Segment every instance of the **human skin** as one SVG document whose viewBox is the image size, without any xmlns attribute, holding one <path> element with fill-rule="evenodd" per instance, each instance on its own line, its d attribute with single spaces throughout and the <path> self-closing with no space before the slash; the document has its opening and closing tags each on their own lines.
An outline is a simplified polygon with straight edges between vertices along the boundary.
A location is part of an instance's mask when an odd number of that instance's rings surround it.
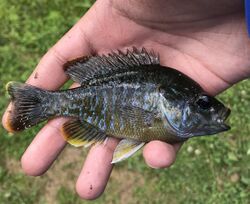
<svg viewBox="0 0 250 204">
<path fill-rule="evenodd" d="M 55 90 L 61 87 L 68 79 L 62 68 L 63 64 L 69 60 L 85 55 L 105 53 L 114 50 L 127 48 L 133 46 L 151 49 L 160 54 L 161 64 L 167 66 L 175 68 L 189 76 L 196 81 L 211 95 L 215 95 L 241 80 L 250 77 L 250 40 L 247 35 L 245 26 L 243 2 L 238 0 L 218 0 L 214 1 L 200 0 L 122 0 L 98 0 L 70 31 L 65 34 L 43 57 L 27 81 L 29 84 L 49 90 Z M 46 172 L 66 145 L 60 133 L 60 128 L 65 119 L 59 118 L 49 121 L 36 136 L 23 155 L 21 161 L 24 172 L 29 175 L 38 176 Z M 76 184 L 76 189 L 80 197 L 87 199 L 94 199 L 100 196 L 104 190 L 113 167 L 111 163 L 113 151 L 118 141 L 114 139 L 109 139 L 106 145 L 99 145 L 91 148 L 83 166 Z M 172 145 L 159 141 L 152 141 L 144 146 L 143 155 L 147 164 L 154 168 L 168 168 L 174 161 L 181 144 Z M 6 119 L 8 110 L 3 117 L 3 124 L 6 128 Z M 39 78 L 35 77 L 38 73 Z"/>
</svg>

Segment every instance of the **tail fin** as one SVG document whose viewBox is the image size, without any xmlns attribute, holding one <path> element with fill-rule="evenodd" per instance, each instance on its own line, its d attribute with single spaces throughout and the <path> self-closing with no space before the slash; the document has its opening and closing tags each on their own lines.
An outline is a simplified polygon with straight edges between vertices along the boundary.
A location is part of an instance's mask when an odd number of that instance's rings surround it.
<svg viewBox="0 0 250 204">
<path fill-rule="evenodd" d="M 16 82 L 10 82 L 5 86 L 8 92 L 11 97 L 12 105 L 12 110 L 8 113 L 6 126 L 8 131 L 12 132 L 21 131 L 25 129 L 35 125 L 47 119 L 48 117 L 46 114 L 46 102 L 48 102 L 49 97 L 46 91 L 27 84 L 24 84 Z"/>
</svg>

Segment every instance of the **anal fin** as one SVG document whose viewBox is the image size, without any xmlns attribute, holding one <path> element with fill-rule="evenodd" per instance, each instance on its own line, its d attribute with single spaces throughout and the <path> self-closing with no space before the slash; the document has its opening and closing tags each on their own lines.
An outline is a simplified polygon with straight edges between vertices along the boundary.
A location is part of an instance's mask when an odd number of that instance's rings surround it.
<svg viewBox="0 0 250 204">
<path fill-rule="evenodd" d="M 122 139 L 117 146 L 114 152 L 112 162 L 110 163 L 116 163 L 126 159 L 131 156 L 142 147 L 145 143 L 143 142 L 138 141 L 131 139 Z"/>
<path fill-rule="evenodd" d="M 105 138 L 106 138 L 106 134 L 102 131 L 92 125 L 88 123 L 83 121 L 83 122 L 77 119 L 73 119 L 73 120 L 68 121 L 62 125 L 62 133 L 65 140 L 72 145 L 77 147 L 82 146 L 88 147 L 89 146 L 95 143 L 100 143 L 104 142 Z"/>
</svg>

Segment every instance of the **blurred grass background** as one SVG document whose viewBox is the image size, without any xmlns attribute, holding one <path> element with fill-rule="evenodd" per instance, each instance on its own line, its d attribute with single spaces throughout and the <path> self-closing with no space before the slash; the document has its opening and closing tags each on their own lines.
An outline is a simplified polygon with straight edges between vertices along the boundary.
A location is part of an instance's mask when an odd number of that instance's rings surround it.
<svg viewBox="0 0 250 204">
<path fill-rule="evenodd" d="M 153 170 L 146 166 L 140 153 L 136 156 L 120 164 L 115 167 L 104 195 L 93 203 L 212 203 L 250 203 L 250 80 L 242 82 L 231 88 L 219 96 L 232 110 L 230 121 L 232 130 L 217 137 L 208 137 L 193 139 L 185 143 L 179 154 L 176 162 L 171 168 L 163 170 Z M 24 0 L 17 1 L 11 0 L 0 0 L 0 97 L 0 110 L 1 116 L 9 100 L 4 87 L 9 80 L 25 81 L 36 65 L 41 57 L 87 10 L 92 5 L 90 0 L 74 0 L 70 1 L 62 0 L 38 0 L 34 1 Z M 0 203 L 16 204 L 25 203 L 54 203 L 67 204 L 90 203 L 79 199 L 74 190 L 74 185 L 86 154 L 85 150 L 73 148 L 68 146 L 60 157 L 46 174 L 38 178 L 28 177 L 22 172 L 19 160 L 25 149 L 32 140 L 39 127 L 14 136 L 10 135 L 1 127 L 0 132 Z"/>
</svg>

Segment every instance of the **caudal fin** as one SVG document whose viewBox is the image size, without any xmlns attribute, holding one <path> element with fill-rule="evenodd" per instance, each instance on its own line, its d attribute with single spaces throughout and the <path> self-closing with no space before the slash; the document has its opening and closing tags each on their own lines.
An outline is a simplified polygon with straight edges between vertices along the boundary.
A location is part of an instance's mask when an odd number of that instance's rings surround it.
<svg viewBox="0 0 250 204">
<path fill-rule="evenodd" d="M 11 97 L 12 107 L 7 116 L 6 127 L 9 132 L 21 131 L 25 129 L 35 125 L 47 119 L 48 117 L 46 114 L 46 105 L 44 104 L 49 97 L 46 91 L 40 89 L 30 85 L 17 82 L 10 82 L 5 86 L 8 92 Z"/>
</svg>

